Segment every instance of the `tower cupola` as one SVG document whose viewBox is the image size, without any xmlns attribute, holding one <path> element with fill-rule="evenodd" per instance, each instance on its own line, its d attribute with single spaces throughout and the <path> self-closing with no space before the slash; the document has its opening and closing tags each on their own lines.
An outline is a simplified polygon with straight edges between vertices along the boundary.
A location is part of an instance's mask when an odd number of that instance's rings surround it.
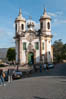
<svg viewBox="0 0 66 99">
<path fill-rule="evenodd" d="M 20 8 L 19 10 L 19 14 L 15 21 L 15 30 L 16 34 L 22 35 L 20 34 L 23 32 L 25 32 L 26 21 L 24 17 L 22 16 L 22 12 Z"/>
<path fill-rule="evenodd" d="M 45 7 L 44 10 L 43 14 L 40 18 L 40 29 L 42 33 L 47 35 L 51 35 L 51 17 L 47 14 L 46 9 Z"/>
<path fill-rule="evenodd" d="M 46 9 L 45 7 L 44 10 L 43 14 L 40 18 L 40 20 L 44 19 L 48 19 L 51 20 L 51 17 L 47 14 Z"/>
<path fill-rule="evenodd" d="M 19 14 L 15 21 L 15 22 L 18 21 L 22 21 L 26 22 L 25 18 L 22 16 L 22 12 L 20 7 L 19 12 Z"/>
</svg>

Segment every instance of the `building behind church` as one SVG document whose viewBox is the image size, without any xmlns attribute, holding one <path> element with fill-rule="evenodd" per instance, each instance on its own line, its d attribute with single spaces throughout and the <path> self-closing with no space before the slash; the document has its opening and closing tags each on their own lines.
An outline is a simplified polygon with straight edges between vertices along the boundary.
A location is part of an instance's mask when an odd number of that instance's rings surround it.
<svg viewBox="0 0 66 99">
<path fill-rule="evenodd" d="M 19 11 L 19 14 L 15 21 L 15 38 L 14 36 L 16 43 L 16 63 L 21 64 L 19 65 L 32 64 L 40 64 L 42 61 L 43 65 L 45 63 L 49 63 L 53 62 L 53 56 L 51 44 L 52 37 L 51 28 L 51 17 L 47 15 L 46 9 L 45 8 L 43 14 L 40 18 L 40 29 L 38 30 L 35 29 L 35 26 L 34 21 L 31 20 L 27 23 L 26 23 L 26 19 L 22 16 L 21 8 Z M 26 25 L 27 25 L 27 29 L 26 26 Z"/>
</svg>

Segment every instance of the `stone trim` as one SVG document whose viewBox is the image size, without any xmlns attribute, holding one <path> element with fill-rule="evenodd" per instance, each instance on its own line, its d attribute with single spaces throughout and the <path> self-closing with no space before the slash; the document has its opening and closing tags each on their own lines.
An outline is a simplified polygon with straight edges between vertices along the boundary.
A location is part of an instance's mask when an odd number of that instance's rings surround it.
<svg viewBox="0 0 66 99">
<path fill-rule="evenodd" d="M 20 66 L 21 64 L 22 56 L 21 58 L 22 54 L 22 45 L 21 38 L 19 38 L 18 43 L 18 62 Z"/>
<path fill-rule="evenodd" d="M 47 62 L 47 40 L 45 40 L 45 62 Z"/>
<path fill-rule="evenodd" d="M 41 35 L 40 38 L 40 63 L 42 59 L 42 47 L 41 42 L 42 44 L 41 39 Z"/>
<path fill-rule="evenodd" d="M 26 23 L 26 20 L 15 20 L 15 24 L 17 22 L 21 22 L 21 21 Z"/>
<path fill-rule="evenodd" d="M 51 20 L 53 20 L 49 17 L 45 17 L 47 18 L 40 18 L 39 21 L 48 19 Z"/>
</svg>

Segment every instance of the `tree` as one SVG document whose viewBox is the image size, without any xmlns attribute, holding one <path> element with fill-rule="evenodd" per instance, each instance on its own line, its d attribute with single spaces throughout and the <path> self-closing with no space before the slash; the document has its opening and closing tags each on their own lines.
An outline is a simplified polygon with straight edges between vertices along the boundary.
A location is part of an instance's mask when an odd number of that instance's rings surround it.
<svg viewBox="0 0 66 99">
<path fill-rule="evenodd" d="M 63 45 L 62 54 L 63 60 L 66 60 L 66 44 Z"/>
<path fill-rule="evenodd" d="M 7 52 L 7 55 L 8 61 L 12 61 L 12 64 L 15 60 L 16 52 L 15 53 L 15 48 L 9 48 Z"/>
<path fill-rule="evenodd" d="M 63 58 L 63 54 L 62 56 L 63 52 L 63 43 L 61 39 L 57 40 L 56 40 L 53 45 L 54 50 L 53 50 L 54 62 L 62 62 Z"/>
</svg>

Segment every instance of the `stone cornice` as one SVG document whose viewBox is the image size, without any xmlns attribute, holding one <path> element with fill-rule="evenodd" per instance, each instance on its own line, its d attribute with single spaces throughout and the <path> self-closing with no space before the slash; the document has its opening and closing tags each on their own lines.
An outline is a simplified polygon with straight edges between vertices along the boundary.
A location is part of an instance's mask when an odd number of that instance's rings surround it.
<svg viewBox="0 0 66 99">
<path fill-rule="evenodd" d="M 53 38 L 52 37 L 54 36 L 52 35 L 40 34 L 40 36 L 47 37 Z"/>
<path fill-rule="evenodd" d="M 24 20 L 17 20 L 16 18 L 15 23 L 17 22 L 21 22 L 21 21 L 26 23 L 26 21 Z"/>
<path fill-rule="evenodd" d="M 51 20 L 52 20 L 52 19 L 48 17 L 44 18 L 42 16 L 39 20 L 39 21 L 48 19 Z"/>
</svg>

